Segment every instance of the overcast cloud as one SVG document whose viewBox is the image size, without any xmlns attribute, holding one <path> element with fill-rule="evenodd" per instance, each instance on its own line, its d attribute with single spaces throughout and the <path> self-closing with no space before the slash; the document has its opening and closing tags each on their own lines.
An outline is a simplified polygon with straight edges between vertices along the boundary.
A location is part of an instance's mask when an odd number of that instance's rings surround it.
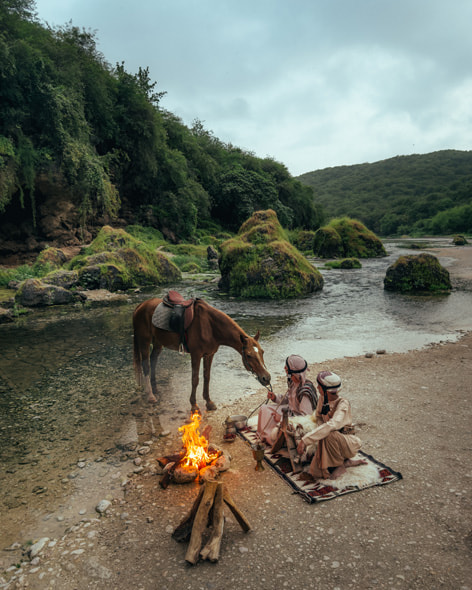
<svg viewBox="0 0 472 590">
<path fill-rule="evenodd" d="M 180 117 L 189 127 L 196 118 L 223 141 L 284 163 L 293 175 L 326 167 L 376 161 L 395 156 L 449 149 L 471 150 L 472 124 L 472 34 L 472 1 L 464 0 L 209 0 L 36 0 L 38 17 L 52 26 L 65 24 L 72 20 L 73 25 L 96 32 L 98 48 L 110 64 L 124 61 L 126 70 L 134 74 L 141 67 L 149 67 L 151 79 L 157 82 L 156 90 L 168 92 L 160 105 Z"/>
</svg>

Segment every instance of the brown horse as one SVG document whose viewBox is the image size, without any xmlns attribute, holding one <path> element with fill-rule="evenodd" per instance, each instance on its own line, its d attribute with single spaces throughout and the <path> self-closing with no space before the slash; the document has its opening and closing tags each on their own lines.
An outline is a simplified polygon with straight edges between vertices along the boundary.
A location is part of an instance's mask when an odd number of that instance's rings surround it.
<svg viewBox="0 0 472 590">
<path fill-rule="evenodd" d="M 271 377 L 264 364 L 262 348 L 258 342 L 259 332 L 253 338 L 247 335 L 235 321 L 223 312 L 213 307 L 201 299 L 196 299 L 194 305 L 194 318 L 187 331 L 187 348 L 191 355 L 192 375 L 192 387 L 190 401 L 193 411 L 198 409 L 196 402 L 196 390 L 198 385 L 201 360 L 203 357 L 203 374 L 204 378 L 203 395 L 208 410 L 216 410 L 216 405 L 210 400 L 209 387 L 210 375 L 213 358 L 220 345 L 230 346 L 241 354 L 243 363 L 246 369 L 254 374 L 262 385 L 269 386 Z M 178 351 L 180 340 L 178 334 L 155 327 L 152 323 L 152 316 L 157 306 L 163 299 L 155 298 L 145 301 L 138 305 L 133 314 L 134 344 L 134 364 L 136 377 L 139 384 L 143 385 L 150 403 L 156 403 L 156 366 L 158 357 L 164 347 Z"/>
</svg>

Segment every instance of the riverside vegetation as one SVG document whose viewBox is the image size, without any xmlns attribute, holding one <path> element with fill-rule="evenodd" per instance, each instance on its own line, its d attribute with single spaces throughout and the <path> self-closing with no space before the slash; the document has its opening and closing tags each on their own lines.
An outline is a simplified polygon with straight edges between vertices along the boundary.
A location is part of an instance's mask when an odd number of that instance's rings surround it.
<svg viewBox="0 0 472 590">
<path fill-rule="evenodd" d="M 122 227 L 129 225 L 149 226 L 159 230 L 169 242 L 198 242 L 203 231 L 236 231 L 255 210 L 273 208 L 284 228 L 316 229 L 323 221 L 322 211 L 315 201 L 312 189 L 292 177 L 285 166 L 271 158 L 258 158 L 252 153 L 221 141 L 197 119 L 189 128 L 179 118 L 159 105 L 165 92 L 156 90 L 156 83 L 150 80 L 148 68 L 140 68 L 136 74 L 127 72 L 123 63 L 111 67 L 97 49 L 94 34 L 70 25 L 53 28 L 41 24 L 35 16 L 34 0 L 4 0 L 0 5 L 0 74 L 2 78 L 0 89 L 0 258 L 39 251 L 48 246 L 69 246 L 89 243 L 103 225 Z"/>
<path fill-rule="evenodd" d="M 4 0 L 0 5 L 0 74 L 3 80 L 0 89 L 0 261 L 17 265 L 34 257 L 48 246 L 62 247 L 89 244 L 105 224 L 115 227 L 141 226 L 157 229 L 169 244 L 188 242 L 200 246 L 207 235 L 234 234 L 255 211 L 273 209 L 282 227 L 291 233 L 291 242 L 303 253 L 317 230 L 332 218 L 353 217 L 379 235 L 472 234 L 471 173 L 472 152 L 449 150 L 426 155 L 404 156 L 372 164 L 331 168 L 293 178 L 284 164 L 269 158 L 258 158 L 251 152 L 221 141 L 197 119 L 189 127 L 160 104 L 165 91 L 157 90 L 147 67 L 140 67 L 137 73 L 128 73 L 123 62 L 111 66 L 97 49 L 95 34 L 69 24 L 52 28 L 36 18 L 34 0 Z M 344 252 L 345 257 L 358 256 Z"/>
</svg>

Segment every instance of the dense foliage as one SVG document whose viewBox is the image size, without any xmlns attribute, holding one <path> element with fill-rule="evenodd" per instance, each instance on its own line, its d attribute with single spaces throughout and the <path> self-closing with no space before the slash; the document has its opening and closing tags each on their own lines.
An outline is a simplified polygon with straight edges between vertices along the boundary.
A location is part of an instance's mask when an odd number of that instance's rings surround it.
<svg viewBox="0 0 472 590">
<path fill-rule="evenodd" d="M 465 233 L 472 234 L 472 151 L 445 150 L 423 155 L 401 156 L 370 164 L 335 167 L 302 174 L 298 179 L 313 188 L 316 200 L 322 204 L 329 217 L 347 215 L 361 220 L 373 231 L 383 236 L 408 234 L 412 235 Z"/>
<path fill-rule="evenodd" d="M 164 92 L 157 92 L 146 68 L 140 68 L 137 74 L 129 74 L 122 63 L 112 68 L 97 50 L 94 34 L 69 25 L 53 29 L 42 25 L 34 15 L 34 0 L 3 0 L 0 4 L 0 216 L 19 225 L 27 219 L 34 226 L 49 185 L 59 187 L 74 200 L 84 226 L 97 220 L 112 220 L 119 216 L 129 223 L 138 223 L 155 227 L 172 239 L 194 238 L 198 230 L 211 220 L 225 229 L 235 230 L 257 209 L 272 207 L 285 228 L 317 229 L 322 221 L 322 210 L 313 202 L 313 190 L 292 177 L 284 165 L 269 158 L 261 159 L 234 146 L 222 143 L 197 120 L 190 129 L 173 114 L 162 109 L 159 104 Z"/>
</svg>

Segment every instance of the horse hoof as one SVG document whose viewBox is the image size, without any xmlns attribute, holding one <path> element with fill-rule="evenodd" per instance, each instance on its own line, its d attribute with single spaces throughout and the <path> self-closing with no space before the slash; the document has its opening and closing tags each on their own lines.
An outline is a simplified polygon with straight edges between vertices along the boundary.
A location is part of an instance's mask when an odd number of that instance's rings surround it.
<svg viewBox="0 0 472 590">
<path fill-rule="evenodd" d="M 197 413 L 201 415 L 201 412 L 199 406 L 195 404 L 194 403 L 191 407 L 191 412 L 192 414 Z"/>
<path fill-rule="evenodd" d="M 209 401 L 208 403 L 207 401 L 206 407 L 208 411 L 213 411 L 217 410 L 217 407 L 215 403 L 211 401 Z"/>
<path fill-rule="evenodd" d="M 157 404 L 157 400 L 154 396 L 152 397 L 148 397 L 148 400 L 147 400 L 149 404 Z"/>
</svg>

